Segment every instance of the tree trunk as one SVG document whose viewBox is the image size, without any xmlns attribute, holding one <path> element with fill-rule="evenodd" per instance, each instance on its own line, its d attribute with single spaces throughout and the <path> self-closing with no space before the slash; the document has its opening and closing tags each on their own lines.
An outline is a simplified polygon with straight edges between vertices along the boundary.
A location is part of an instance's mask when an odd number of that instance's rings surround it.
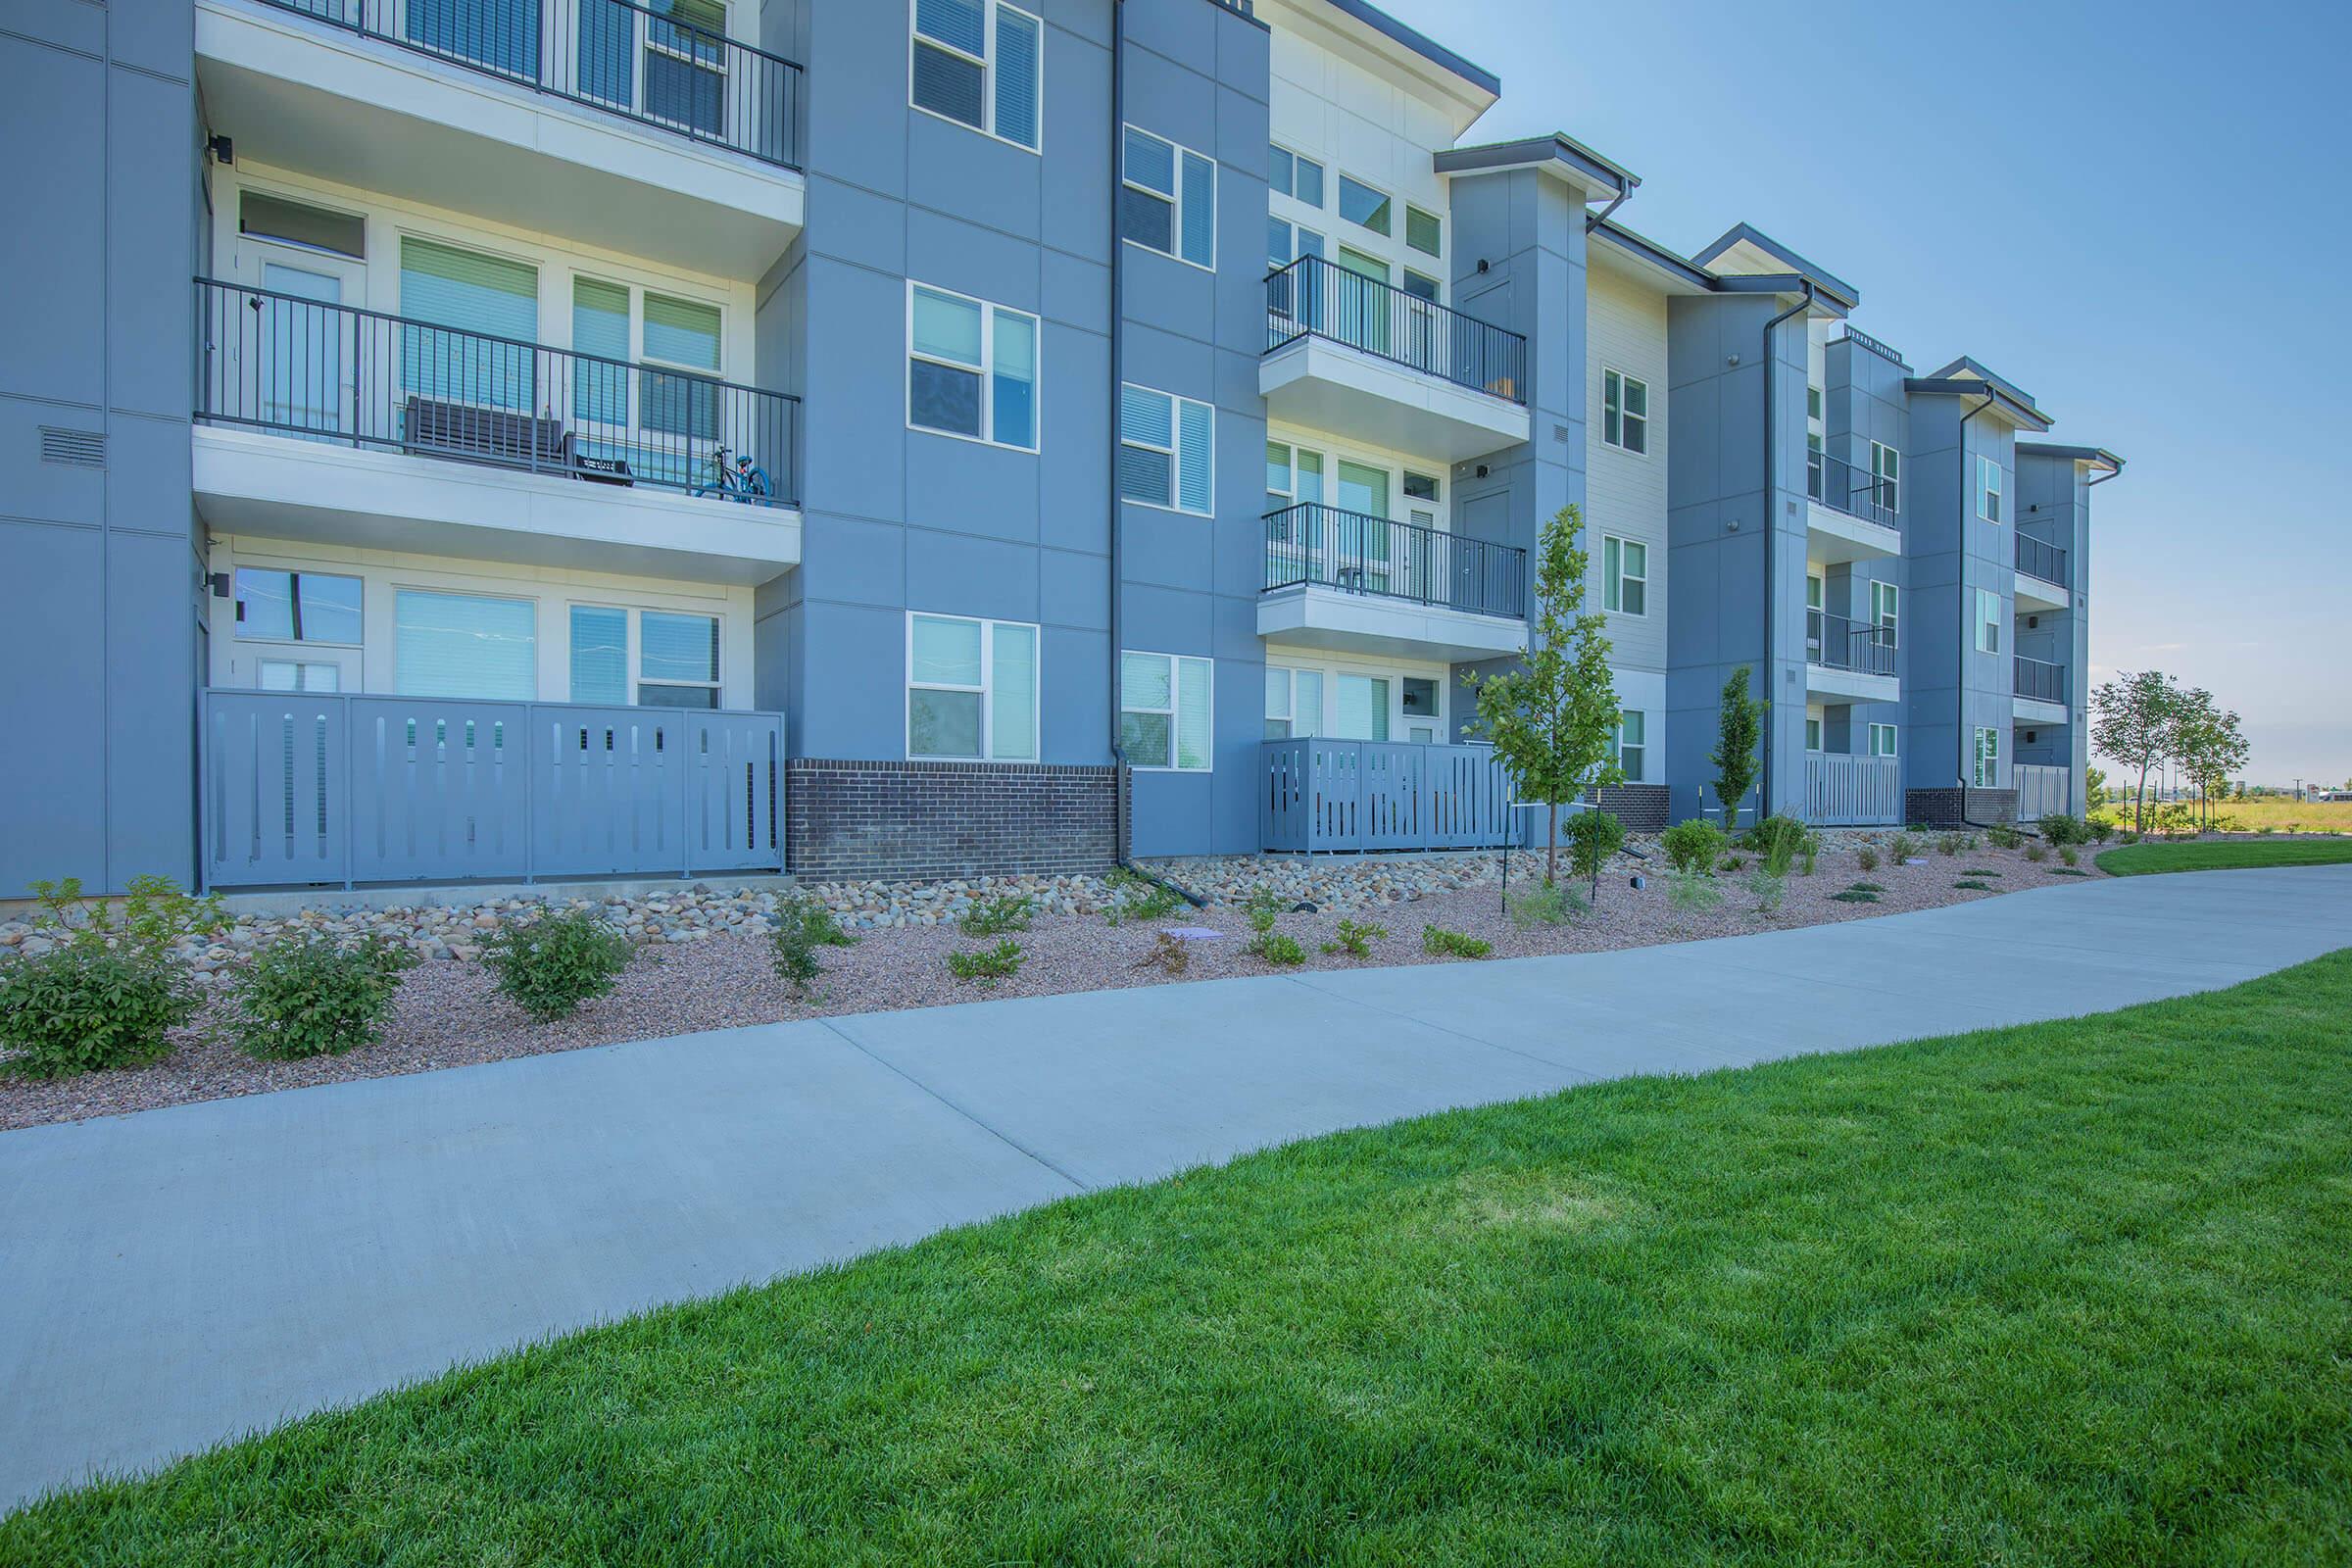
<svg viewBox="0 0 2352 1568">
<path fill-rule="evenodd" d="M 1549 802 L 1547 806 L 1547 845 L 1545 882 L 1547 889 L 1555 882 L 1558 817 L 1557 812 L 1560 802 Z"/>
<path fill-rule="evenodd" d="M 2133 827 L 2135 832 L 2144 832 L 2144 806 L 2148 765 L 2144 760 L 2140 768 L 2134 803 L 2134 816 Z"/>
</svg>

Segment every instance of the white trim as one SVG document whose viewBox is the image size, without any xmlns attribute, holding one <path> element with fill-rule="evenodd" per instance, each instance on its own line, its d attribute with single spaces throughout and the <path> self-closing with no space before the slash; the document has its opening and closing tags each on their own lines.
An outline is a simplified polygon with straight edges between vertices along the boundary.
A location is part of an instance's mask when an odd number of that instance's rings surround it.
<svg viewBox="0 0 2352 1568">
<path fill-rule="evenodd" d="M 1995 459 L 1980 454 L 1976 458 L 1975 514 L 1978 518 L 1997 526 L 2004 521 L 2000 514 L 2005 498 L 2005 471 Z M 1989 514 L 1986 509 L 1988 500 L 1993 508 Z"/>
<path fill-rule="evenodd" d="M 1335 170 L 1334 192 L 1334 210 L 1342 220 L 1363 231 L 1396 243 L 1398 238 L 1396 231 L 1400 199 L 1395 191 L 1385 186 Z M 1383 198 L 1390 210 L 1390 226 L 1386 229 L 1376 229 L 1346 215 L 1344 204 L 1344 186 L 1342 182 L 1350 182 Z"/>
<path fill-rule="evenodd" d="M 1892 723 L 1871 722 L 1868 727 L 1868 742 L 1870 749 L 1867 756 L 1894 758 L 1898 756 L 1899 736 L 1899 727 Z M 1888 743 L 1884 751 L 1879 749 L 1879 738 L 1883 731 Z"/>
<path fill-rule="evenodd" d="M 1647 541 L 1603 533 L 1602 537 L 1602 607 L 1607 613 L 1645 618 L 1647 614 L 1648 561 L 1647 556 L 1649 545 Z M 1624 601 L 1623 587 L 1628 581 L 1642 585 L 1642 610 L 1627 610 L 1620 608 Z M 1642 551 L 1642 573 L 1635 574 L 1625 570 L 1626 552 L 1629 548 Z M 1613 578 L 1608 572 L 1609 544 L 1617 545 L 1617 570 Z M 1613 597 L 1617 604 L 1609 603 Z"/>
<path fill-rule="evenodd" d="M 1900 648 L 1900 585 L 1872 578 L 1870 582 L 1870 622 L 1873 628 L 1886 632 L 1886 646 L 1893 649 Z"/>
<path fill-rule="evenodd" d="M 1170 234 L 1172 249 L 1164 250 L 1132 237 L 1120 223 L 1121 242 L 1211 273 L 1216 272 L 1215 261 L 1218 253 L 1219 223 L 1217 188 L 1220 172 L 1216 158 L 1127 122 L 1121 127 L 1119 158 L 1119 185 L 1168 203 L 1170 210 Z M 1183 254 L 1185 204 L 1184 192 L 1185 157 L 1189 155 L 1203 160 L 1210 170 L 1209 212 L 1209 264 L 1198 263 Z M 1173 191 L 1162 192 L 1129 177 L 1126 136 L 1130 131 L 1170 148 Z"/>
<path fill-rule="evenodd" d="M 1974 647 L 1979 654 L 1997 656 L 2001 654 L 2000 625 L 2003 617 L 1999 593 L 1980 587 L 1975 591 Z M 1988 634 L 1991 642 L 1987 647 Z"/>
<path fill-rule="evenodd" d="M 1033 765 L 1042 760 L 1042 703 L 1044 645 L 1040 624 L 908 609 L 905 613 L 905 661 L 903 664 L 902 740 L 906 760 Z M 1032 633 L 1035 658 L 1030 715 L 1031 755 L 1023 757 L 995 756 L 996 694 L 994 688 L 994 646 L 996 631 L 1001 626 L 1022 627 Z M 974 693 L 980 697 L 981 725 L 979 757 L 913 752 L 911 744 L 911 696 L 917 690 Z M 980 682 L 977 686 L 915 680 L 913 673 L 913 629 L 917 618 L 972 624 L 981 628 Z"/>
<path fill-rule="evenodd" d="M 910 110 L 1036 156 L 1042 156 L 1046 96 L 1044 84 L 1049 34 L 1042 17 L 1023 8 L 1007 4 L 1005 0 L 980 0 L 987 6 L 985 57 L 974 57 L 958 47 L 919 32 L 916 22 L 917 0 L 908 0 L 907 101 Z M 1009 10 L 1035 24 L 1038 29 L 1035 119 L 1039 145 L 1030 146 L 997 132 L 997 33 L 1001 12 Z M 925 44 L 945 54 L 980 66 L 983 123 L 977 126 L 914 101 L 914 65 L 916 48 Z"/>
<path fill-rule="evenodd" d="M 1182 655 L 1149 650 L 1121 650 L 1117 702 L 1122 730 L 1124 716 L 1131 712 L 1145 714 L 1165 713 L 1169 719 L 1169 760 L 1168 764 L 1128 763 L 1133 772 L 1213 772 L 1217 734 L 1215 723 L 1215 660 L 1206 656 Z M 1189 662 L 1206 667 L 1203 677 L 1207 683 L 1206 764 L 1189 768 L 1182 763 L 1182 737 L 1180 731 L 1183 693 L 1181 685 L 1184 669 Z M 1133 707 L 1127 705 L 1124 688 L 1125 661 L 1131 657 L 1168 660 L 1170 694 L 1167 709 Z"/>
<path fill-rule="evenodd" d="M 2000 760 L 1998 728 L 1974 727 L 1972 765 L 1972 788 L 1997 789 Z"/>
<path fill-rule="evenodd" d="M 1169 459 L 1169 502 L 1160 503 L 1127 495 L 1120 487 L 1120 474 L 1113 472 L 1114 489 L 1121 503 L 1193 516 L 1214 517 L 1216 485 L 1216 410 L 1214 405 L 1138 383 L 1121 382 L 1121 407 L 1113 410 L 1113 422 L 1121 448 L 1131 445 L 1142 451 L 1164 453 Z M 1198 509 L 1182 505 L 1184 454 L 1182 408 L 1186 405 L 1206 411 L 1209 420 L 1207 482 L 1209 506 Z M 1149 442 L 1132 440 L 1124 433 L 1123 411 L 1125 395 L 1130 390 L 1169 400 L 1170 445 L 1164 448 Z"/>
<path fill-rule="evenodd" d="M 1651 450 L 1650 383 L 1645 379 L 1605 364 L 1602 368 L 1602 396 L 1601 442 L 1604 447 L 1631 456 L 1647 459 Z M 1616 378 L 1619 388 L 1617 411 L 1619 437 L 1613 440 L 1608 433 L 1608 388 L 1612 377 Z M 1643 443 L 1637 448 L 1624 440 L 1628 420 L 1640 420 Z M 1625 391 L 1629 387 L 1639 387 L 1642 395 L 1642 412 L 1635 415 L 1629 411 Z"/>
<path fill-rule="evenodd" d="M 1883 482 L 1889 491 L 1885 510 L 1899 515 L 1902 484 L 1899 450 L 1873 439 L 1869 444 L 1870 448 L 1874 503 L 1878 486 Z"/>
<path fill-rule="evenodd" d="M 586 702 L 573 691 L 572 613 L 581 609 L 618 612 L 624 615 L 623 678 L 627 689 L 626 705 L 643 708 L 642 692 L 645 687 L 712 692 L 711 711 L 724 710 L 724 667 L 725 618 L 713 612 L 626 603 L 606 595 L 567 597 L 564 602 L 564 650 L 563 655 L 567 702 Z M 642 618 L 647 612 L 712 621 L 716 636 L 713 648 L 720 664 L 710 681 L 649 679 L 644 675 Z"/>
<path fill-rule="evenodd" d="M 1641 720 L 1642 739 L 1636 748 L 1642 755 L 1642 768 L 1628 771 L 1624 782 L 1632 784 L 1647 782 L 1647 711 L 1640 708 L 1621 708 L 1619 722 L 1616 728 L 1613 747 L 1614 760 L 1624 771 L 1624 755 L 1627 749 L 1626 720 L 1630 718 Z"/>
<path fill-rule="evenodd" d="M 906 281 L 904 378 L 906 427 L 910 431 L 1034 454 L 1042 453 L 1044 362 L 1046 350 L 1041 318 L 1032 313 L 1002 305 L 909 276 Z M 1021 318 L 1033 326 L 1035 353 L 1033 367 L 1033 443 L 1024 445 L 996 439 L 995 368 L 996 322 L 1000 313 Z M 982 429 L 977 436 L 915 422 L 912 410 L 912 367 L 917 361 L 979 375 Z M 913 308 L 918 289 L 979 307 L 981 314 L 980 363 L 976 367 L 916 350 L 914 343 Z"/>
</svg>

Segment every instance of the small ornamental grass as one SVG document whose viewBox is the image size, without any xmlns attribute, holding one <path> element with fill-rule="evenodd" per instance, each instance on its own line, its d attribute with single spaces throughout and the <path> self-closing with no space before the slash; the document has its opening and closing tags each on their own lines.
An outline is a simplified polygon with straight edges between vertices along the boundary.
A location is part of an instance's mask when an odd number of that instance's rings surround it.
<svg viewBox="0 0 2352 1568">
<path fill-rule="evenodd" d="M 1721 905 L 1725 896 L 1723 889 L 1712 877 L 1697 870 L 1677 870 L 1670 873 L 1667 888 L 1667 894 L 1670 906 L 1682 913 L 1696 914 L 1711 911 Z"/>
<path fill-rule="evenodd" d="M 323 937 L 286 938 L 269 945 L 230 982 L 229 991 L 237 1005 L 227 1030 L 244 1051 L 264 1059 L 294 1059 L 344 1053 L 372 1042 L 395 1001 L 403 973 L 417 963 L 416 954 L 372 932 L 347 947 Z"/>
<path fill-rule="evenodd" d="M 1026 955 L 1018 943 L 1008 937 L 989 948 L 975 951 L 960 951 L 950 954 L 948 960 L 951 971 L 959 978 L 976 982 L 983 989 L 993 988 L 998 982 L 1015 976 L 1025 960 Z"/>
<path fill-rule="evenodd" d="M 1515 925 L 1526 928 L 1542 925 L 1556 926 L 1565 924 L 1590 909 L 1583 896 L 1565 882 L 1547 884 L 1540 883 L 1523 891 L 1512 893 L 1506 898 L 1506 911 Z"/>
<path fill-rule="evenodd" d="M 1868 846 L 1864 846 L 1857 853 L 1857 860 L 1858 868 L 1865 872 L 1875 871 L 1879 867 L 1880 858 L 1876 850 Z"/>
<path fill-rule="evenodd" d="M 1777 874 L 1767 867 L 1760 867 L 1747 876 L 1744 886 L 1757 901 L 1755 911 L 1758 915 L 1771 916 L 1777 914 L 1785 900 L 1787 889 L 1786 874 Z"/>
<path fill-rule="evenodd" d="M 1425 925 L 1423 936 L 1423 950 L 1431 955 L 1474 959 L 1487 957 L 1493 951 L 1492 942 L 1468 934 L 1432 925 Z"/>
<path fill-rule="evenodd" d="M 1910 832 L 1902 832 L 1894 835 L 1888 842 L 1888 855 L 1893 863 L 1901 864 L 1919 856 L 1920 850 L 1919 840 Z M 1864 870 L 1873 868 L 1865 865 Z"/>
<path fill-rule="evenodd" d="M 483 943 L 482 962 L 497 976 L 498 990 L 539 1022 L 553 1021 L 571 1015 L 582 1003 L 609 994 L 630 961 L 630 941 L 591 910 L 553 912 L 529 923 L 503 926 Z"/>
</svg>

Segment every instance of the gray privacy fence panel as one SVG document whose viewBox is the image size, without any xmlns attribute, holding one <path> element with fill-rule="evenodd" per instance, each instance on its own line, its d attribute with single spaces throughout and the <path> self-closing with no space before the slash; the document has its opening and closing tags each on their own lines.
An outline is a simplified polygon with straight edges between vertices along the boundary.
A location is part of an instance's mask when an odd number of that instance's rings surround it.
<svg viewBox="0 0 2352 1568">
<path fill-rule="evenodd" d="M 412 698 L 210 691 L 204 697 L 203 812 L 206 879 L 212 887 L 514 878 L 574 875 L 654 875 L 782 868 L 783 756 L 779 714 Z"/>
<path fill-rule="evenodd" d="M 1316 737 L 1265 742 L 1261 748 L 1259 810 L 1262 848 L 1271 851 L 1410 850 L 1497 846 L 1511 833 L 1508 778 L 1490 747 L 1352 741 Z"/>
<path fill-rule="evenodd" d="M 2053 765 L 2017 763 L 2012 765 L 2012 782 L 2017 795 L 2017 816 L 2020 821 L 2038 821 L 2044 816 L 2072 812 L 2071 767 Z"/>
<path fill-rule="evenodd" d="M 1806 757 L 1804 821 L 1819 825 L 1901 825 L 1903 818 L 1903 794 L 1897 758 L 1860 755 L 1815 754 Z"/>
</svg>

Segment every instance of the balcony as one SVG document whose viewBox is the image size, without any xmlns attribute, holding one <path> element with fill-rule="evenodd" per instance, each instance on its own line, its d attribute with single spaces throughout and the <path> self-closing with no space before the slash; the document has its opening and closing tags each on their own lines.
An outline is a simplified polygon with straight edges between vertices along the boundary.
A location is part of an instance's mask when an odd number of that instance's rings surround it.
<svg viewBox="0 0 2352 1568">
<path fill-rule="evenodd" d="M 1261 849 L 1271 852 L 1391 851 L 1501 847 L 1512 833 L 1510 779 L 1489 745 L 1435 745 L 1345 740 L 1317 737 L 1263 742 L 1257 787 Z"/>
<path fill-rule="evenodd" d="M 1808 451 L 1809 557 L 1824 564 L 1839 564 L 1892 557 L 1900 554 L 1898 486 L 1895 480 L 1876 476 L 1852 464 L 1820 451 Z"/>
<path fill-rule="evenodd" d="M 1527 582 L 1524 550 L 1316 504 L 1303 504 L 1270 514 L 1264 518 L 1265 573 L 1258 613 L 1259 635 L 1306 646 L 1420 660 L 1475 660 L 1519 653 L 1524 646 Z"/>
<path fill-rule="evenodd" d="M 724 11 L 688 0 L 197 0 L 196 56 L 208 120 L 243 156 L 413 201 L 473 213 L 679 265 L 757 277 L 788 247 L 806 213 L 801 161 L 802 67 L 722 32 Z"/>
<path fill-rule="evenodd" d="M 1896 675 L 1896 645 L 1892 633 L 1886 628 L 1815 610 L 1808 610 L 1806 625 L 1807 698 L 1838 704 L 1896 701 L 1900 696 Z"/>
<path fill-rule="evenodd" d="M 1456 462 L 1528 441 L 1532 424 L 1527 405 L 1528 349 L 1524 337 L 1315 257 L 1304 257 L 1267 276 L 1268 349 L 1261 364 L 1260 388 L 1274 416 L 1399 450 Z"/>
<path fill-rule="evenodd" d="M 2026 612 L 2051 612 L 2067 610 L 2070 584 L 2068 550 L 2021 532 L 2015 536 L 2015 567 L 2017 580 L 2013 591 L 2018 610 Z"/>
<path fill-rule="evenodd" d="M 2022 721 L 2055 725 L 2068 723 L 2066 669 L 2064 665 L 2016 655 L 2013 659 L 2014 674 L 2015 717 Z"/>
<path fill-rule="evenodd" d="M 1893 757 L 1810 753 L 1805 758 L 1805 788 L 1803 821 L 1819 826 L 1900 825 L 1904 819 L 1899 759 Z"/>
<path fill-rule="evenodd" d="M 196 279 L 197 352 L 195 487 L 205 518 L 221 531 L 524 564 L 758 584 L 798 564 L 801 539 L 794 458 L 799 400 L 668 367 L 611 360 L 220 281 Z"/>
</svg>

